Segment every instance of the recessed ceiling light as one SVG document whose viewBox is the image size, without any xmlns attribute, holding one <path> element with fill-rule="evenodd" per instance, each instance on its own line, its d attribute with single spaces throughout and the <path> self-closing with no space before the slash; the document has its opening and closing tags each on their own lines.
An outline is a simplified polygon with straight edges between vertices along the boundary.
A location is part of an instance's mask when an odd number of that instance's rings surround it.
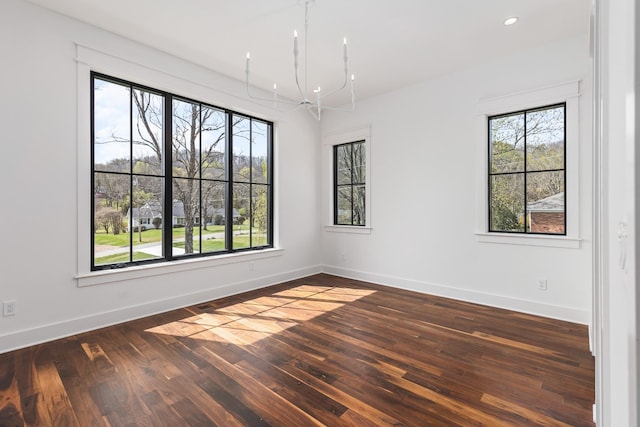
<svg viewBox="0 0 640 427">
<path fill-rule="evenodd" d="M 505 26 L 509 26 L 513 25 L 517 22 L 519 18 L 517 17 L 510 17 L 506 19 L 505 18 L 504 24 Z"/>
</svg>

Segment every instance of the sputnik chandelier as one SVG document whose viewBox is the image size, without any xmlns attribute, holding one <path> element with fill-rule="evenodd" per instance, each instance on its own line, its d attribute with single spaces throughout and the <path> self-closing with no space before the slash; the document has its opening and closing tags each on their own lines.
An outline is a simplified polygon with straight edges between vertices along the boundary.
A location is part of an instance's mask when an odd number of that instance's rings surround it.
<svg viewBox="0 0 640 427">
<path fill-rule="evenodd" d="M 312 114 L 317 120 L 321 120 L 322 110 L 325 109 L 343 111 L 353 111 L 355 108 L 355 75 L 351 74 L 350 78 L 351 104 L 351 108 L 342 108 L 323 105 L 323 101 L 327 98 L 345 89 L 349 81 L 348 61 L 347 50 L 347 40 L 345 36 L 343 43 L 344 81 L 339 88 L 326 92 L 319 86 L 312 90 L 316 97 L 310 96 L 316 100 L 311 100 L 308 94 L 308 21 L 309 9 L 315 2 L 315 0 L 305 0 L 304 47 L 303 57 L 304 63 L 304 76 L 301 84 L 299 76 L 299 62 L 298 33 L 294 30 L 293 48 L 295 81 L 301 98 L 300 101 L 285 100 L 278 98 L 277 86 L 274 82 L 273 89 L 273 98 L 265 98 L 257 96 L 251 93 L 250 86 L 250 53 L 247 51 L 246 60 L 246 88 L 248 96 L 254 99 L 273 102 L 276 109 L 281 105 L 292 105 L 296 108 L 304 108 Z"/>
</svg>

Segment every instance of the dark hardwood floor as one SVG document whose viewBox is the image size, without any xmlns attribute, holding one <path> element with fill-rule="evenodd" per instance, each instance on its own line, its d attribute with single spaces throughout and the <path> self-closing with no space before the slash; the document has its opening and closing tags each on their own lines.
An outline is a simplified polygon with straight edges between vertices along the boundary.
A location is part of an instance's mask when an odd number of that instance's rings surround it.
<svg viewBox="0 0 640 427">
<path fill-rule="evenodd" d="M 592 426 L 592 404 L 594 400 L 594 361 L 589 352 L 586 326 L 435 297 L 322 274 L 256 291 L 174 311 L 0 355 L 0 426 L 311 426 L 316 425 L 339 426 L 450 426 L 499 425 Z"/>
</svg>

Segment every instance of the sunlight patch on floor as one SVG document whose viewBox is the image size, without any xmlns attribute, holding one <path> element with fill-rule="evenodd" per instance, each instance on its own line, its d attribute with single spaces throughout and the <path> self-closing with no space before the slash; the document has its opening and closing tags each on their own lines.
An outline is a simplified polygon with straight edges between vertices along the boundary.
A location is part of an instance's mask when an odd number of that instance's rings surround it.
<svg viewBox="0 0 640 427">
<path fill-rule="evenodd" d="M 220 308 L 147 329 L 146 332 L 242 345 L 252 344 L 260 340 L 279 333 L 297 325 L 301 322 L 308 321 L 376 292 L 372 290 L 303 285 L 288 290 L 275 293 L 270 296 L 263 296 L 232 305 Z"/>
</svg>

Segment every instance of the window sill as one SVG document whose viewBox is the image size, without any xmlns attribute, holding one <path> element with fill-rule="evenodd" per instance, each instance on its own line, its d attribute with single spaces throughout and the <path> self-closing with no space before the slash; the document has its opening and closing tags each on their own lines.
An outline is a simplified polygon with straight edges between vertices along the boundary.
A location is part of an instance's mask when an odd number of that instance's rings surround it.
<svg viewBox="0 0 640 427">
<path fill-rule="evenodd" d="M 521 235 L 501 233 L 493 233 L 479 232 L 474 234 L 476 234 L 478 243 L 491 243 L 517 245 L 530 246 L 552 247 L 559 248 L 576 249 L 580 249 L 580 243 L 582 239 L 565 236 L 537 235 Z"/>
<path fill-rule="evenodd" d="M 278 248 L 255 251 L 220 255 L 204 258 L 188 259 L 156 264 L 137 266 L 114 270 L 105 270 L 78 274 L 75 278 L 78 282 L 78 287 L 84 287 L 131 280 L 197 269 L 208 268 L 217 266 L 269 258 L 281 256 L 284 249 Z"/>
<path fill-rule="evenodd" d="M 371 234 L 372 228 L 368 227 L 356 226 L 346 226 L 328 225 L 324 226 L 324 230 L 328 232 L 342 233 L 359 234 Z"/>
</svg>

